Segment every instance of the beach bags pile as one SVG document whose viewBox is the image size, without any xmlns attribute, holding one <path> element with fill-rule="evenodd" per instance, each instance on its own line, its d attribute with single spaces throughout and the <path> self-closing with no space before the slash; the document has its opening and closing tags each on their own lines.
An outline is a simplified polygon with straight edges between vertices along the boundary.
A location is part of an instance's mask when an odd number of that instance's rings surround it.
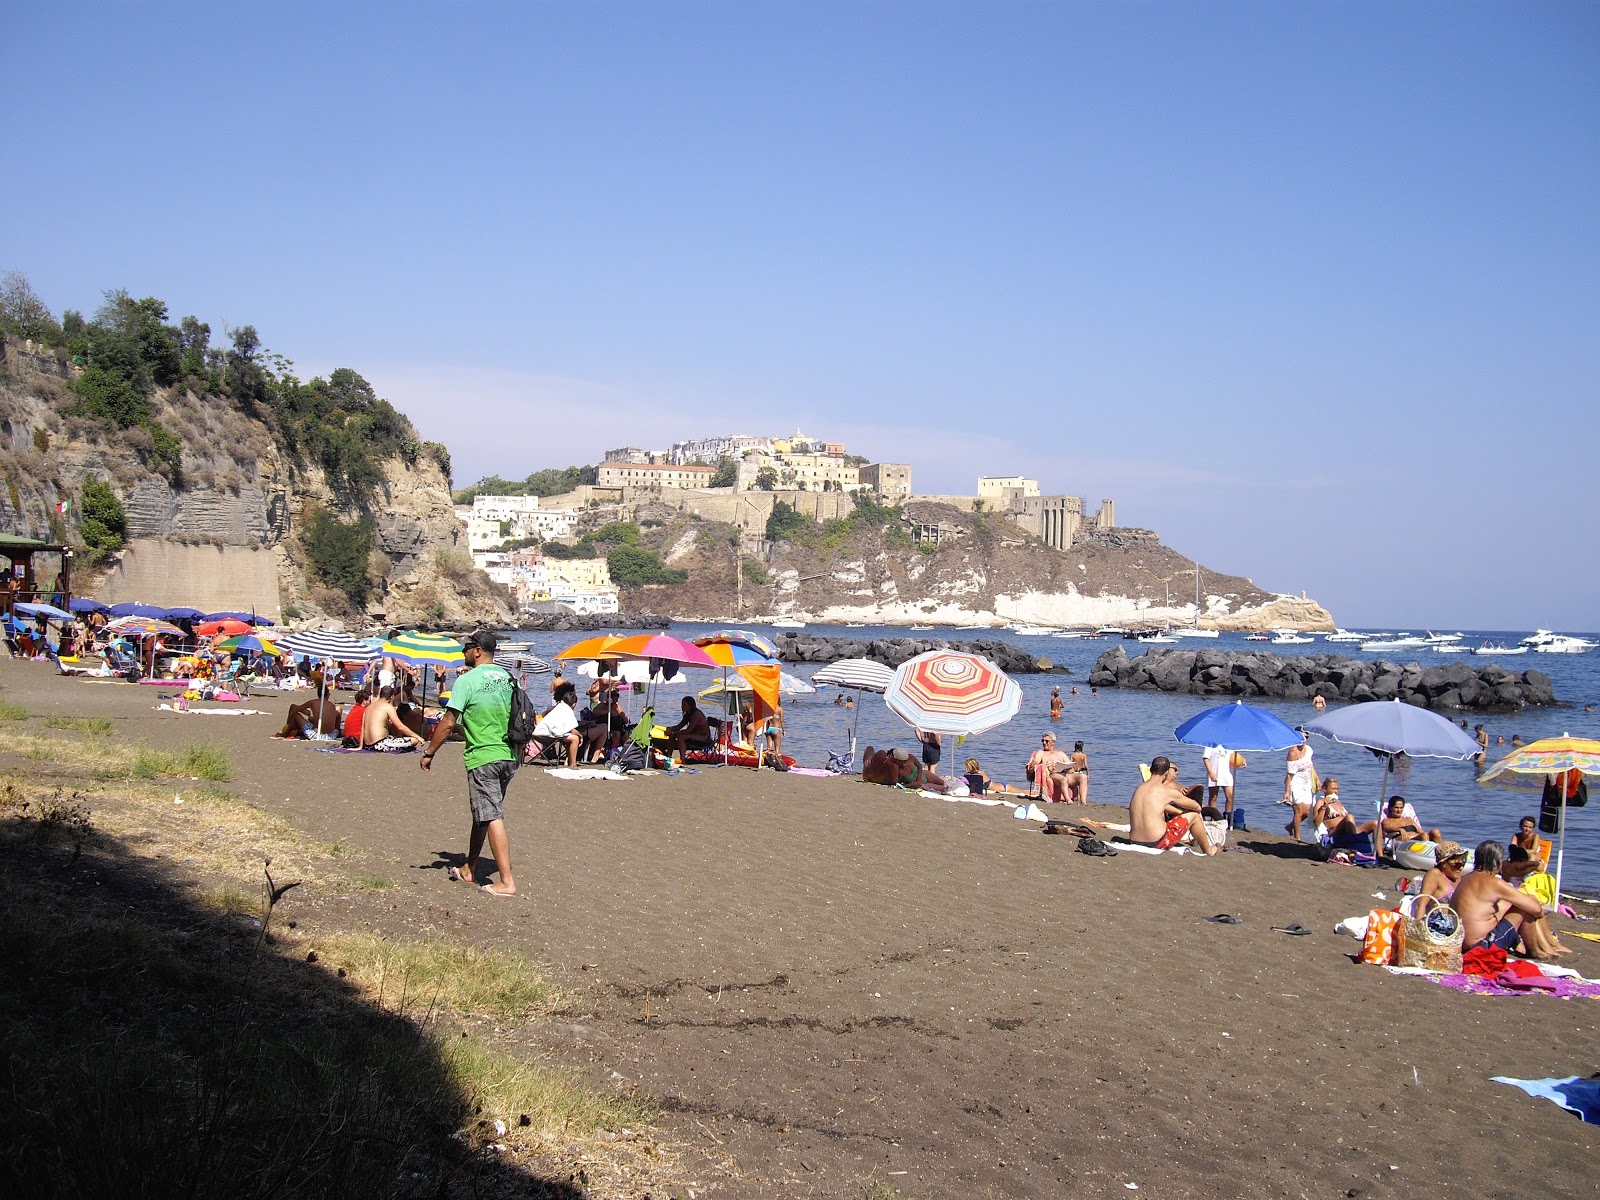
<svg viewBox="0 0 1600 1200">
<path fill-rule="evenodd" d="M 1367 925 L 1359 958 L 1362 963 L 1377 965 L 1395 965 L 1398 956 L 1397 929 L 1402 917 L 1398 911 L 1383 909 L 1374 909 L 1369 912 Z"/>
</svg>

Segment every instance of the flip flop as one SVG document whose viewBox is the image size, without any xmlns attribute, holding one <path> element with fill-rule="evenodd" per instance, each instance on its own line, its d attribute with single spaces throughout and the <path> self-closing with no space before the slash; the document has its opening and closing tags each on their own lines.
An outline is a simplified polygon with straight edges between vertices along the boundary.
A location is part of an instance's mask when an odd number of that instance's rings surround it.
<svg viewBox="0 0 1600 1200">
<path fill-rule="evenodd" d="M 1293 924 L 1283 927 L 1272 927 L 1273 931 L 1278 932 L 1292 936 L 1310 936 L 1313 931 L 1298 924 Z"/>
<path fill-rule="evenodd" d="M 1229 925 L 1234 925 L 1243 924 L 1242 919 L 1227 913 L 1220 913 L 1203 919 L 1208 922 Z"/>
<path fill-rule="evenodd" d="M 497 890 L 491 885 L 486 884 L 479 887 L 479 890 L 484 893 L 497 898 L 515 898 L 518 893 L 508 893 Z"/>
</svg>

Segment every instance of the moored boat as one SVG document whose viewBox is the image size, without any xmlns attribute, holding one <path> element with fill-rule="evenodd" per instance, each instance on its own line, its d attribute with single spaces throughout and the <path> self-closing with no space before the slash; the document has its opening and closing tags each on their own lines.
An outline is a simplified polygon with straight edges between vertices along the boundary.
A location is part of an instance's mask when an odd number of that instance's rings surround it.
<svg viewBox="0 0 1600 1200">
<path fill-rule="evenodd" d="M 1511 647 L 1500 644 L 1493 644 L 1485 642 L 1480 646 L 1473 649 L 1472 653 L 1476 655 L 1501 656 L 1522 655 L 1530 651 L 1528 646 L 1522 645 Z"/>
</svg>

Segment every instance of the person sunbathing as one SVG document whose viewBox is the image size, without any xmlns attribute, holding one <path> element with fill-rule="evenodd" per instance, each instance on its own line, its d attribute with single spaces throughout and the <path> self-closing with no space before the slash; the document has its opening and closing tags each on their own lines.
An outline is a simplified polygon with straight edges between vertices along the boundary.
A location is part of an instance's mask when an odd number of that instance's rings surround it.
<svg viewBox="0 0 1600 1200">
<path fill-rule="evenodd" d="M 392 685 L 379 689 L 378 697 L 369 704 L 363 717 L 361 741 L 362 749 L 387 753 L 404 752 L 422 748 L 425 744 L 424 739 L 404 722 L 395 700 L 397 689 Z"/>
<path fill-rule="evenodd" d="M 1381 823 L 1383 838 L 1387 841 L 1424 841 L 1439 842 L 1445 839 L 1440 829 L 1424 830 L 1416 820 L 1406 812 L 1406 802 L 1403 796 L 1395 795 L 1390 798 L 1386 814 L 1381 822 L 1375 821 L 1367 822 L 1358 827 L 1357 833 L 1374 833 Z"/>
<path fill-rule="evenodd" d="M 668 727 L 664 738 L 658 739 L 670 753 L 681 759 L 692 749 L 710 749 L 712 740 L 709 723 L 704 713 L 698 706 L 693 697 L 685 696 L 681 700 L 682 716 L 680 721 Z"/>
<path fill-rule="evenodd" d="M 1165 756 L 1157 756 L 1150 764 L 1150 776 L 1133 793 L 1129 801 L 1130 828 L 1129 841 L 1136 845 L 1166 849 L 1192 834 L 1195 845 L 1209 858 L 1220 852 L 1212 845 L 1206 831 L 1200 805 L 1178 785 L 1178 768 Z"/>
<path fill-rule="evenodd" d="M 864 782 L 882 784 L 888 786 L 899 785 L 910 789 L 944 791 L 948 782 L 922 764 L 919 757 L 899 748 L 878 750 L 868 745 L 864 753 L 862 778 Z"/>
<path fill-rule="evenodd" d="M 969 756 L 964 763 L 964 778 L 971 796 L 982 796 L 986 794 L 991 782 L 989 776 L 982 770 L 978 759 Z"/>
<path fill-rule="evenodd" d="M 1312 818 L 1315 824 L 1319 840 L 1323 836 L 1337 838 L 1341 836 L 1354 837 L 1360 832 L 1353 816 L 1345 807 L 1339 797 L 1335 780 L 1335 786 L 1324 793 L 1313 809 Z"/>
<path fill-rule="evenodd" d="M 1429 897 L 1440 903 L 1449 903 L 1464 873 L 1468 855 L 1466 850 L 1455 842 L 1443 841 L 1436 848 L 1436 865 L 1425 873 L 1418 895 L 1424 897 Z"/>
<path fill-rule="evenodd" d="M 1536 820 L 1531 816 L 1524 816 L 1519 823 L 1519 828 L 1509 844 L 1509 856 L 1501 874 L 1508 880 L 1544 871 L 1546 867 L 1544 850 L 1540 843 Z"/>
<path fill-rule="evenodd" d="M 341 725 L 339 705 L 325 697 L 315 697 L 290 708 L 283 728 L 277 736 L 281 738 L 300 738 L 309 739 L 315 737 L 331 738 L 339 736 Z"/>
<path fill-rule="evenodd" d="M 1548 950 L 1535 951 L 1546 943 L 1537 927 L 1544 919 L 1544 907 L 1536 897 L 1512 887 L 1499 877 L 1499 871 L 1505 859 L 1505 849 L 1498 842 L 1486 841 L 1479 844 L 1474 854 L 1474 870 L 1464 876 L 1454 891 L 1452 904 L 1462 919 L 1465 952 L 1488 944 L 1510 952 L 1522 942 L 1531 957 L 1547 957 Z"/>
<path fill-rule="evenodd" d="M 1047 731 L 1041 734 L 1041 747 L 1033 752 L 1025 765 L 1025 773 L 1029 782 L 1035 785 L 1041 799 L 1048 802 L 1063 801 L 1067 798 L 1064 788 L 1057 781 L 1058 773 L 1068 770 L 1069 758 L 1065 753 L 1057 749 L 1055 733 Z"/>
</svg>

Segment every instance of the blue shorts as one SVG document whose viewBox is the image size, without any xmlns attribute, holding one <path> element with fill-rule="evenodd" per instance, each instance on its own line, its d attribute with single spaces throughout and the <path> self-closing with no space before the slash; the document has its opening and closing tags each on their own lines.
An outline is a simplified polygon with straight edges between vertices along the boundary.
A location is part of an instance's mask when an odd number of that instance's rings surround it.
<svg viewBox="0 0 1600 1200">
<path fill-rule="evenodd" d="M 1508 952 L 1512 951 L 1520 940 L 1520 931 L 1509 920 L 1502 918 L 1484 939 L 1464 948 L 1470 950 L 1486 945 L 1491 945 Z"/>
</svg>

